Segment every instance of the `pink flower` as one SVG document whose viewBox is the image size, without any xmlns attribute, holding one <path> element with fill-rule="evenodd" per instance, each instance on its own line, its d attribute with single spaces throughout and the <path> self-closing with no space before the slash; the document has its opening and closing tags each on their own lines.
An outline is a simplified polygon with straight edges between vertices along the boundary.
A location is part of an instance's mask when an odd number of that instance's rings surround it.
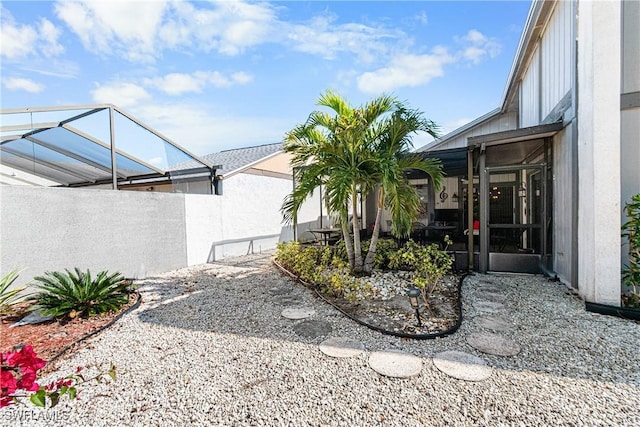
<svg viewBox="0 0 640 427">
<path fill-rule="evenodd" d="M 38 357 L 33 350 L 32 346 L 25 346 L 19 351 L 5 354 L 3 359 L 5 359 L 8 366 L 15 367 L 20 367 L 22 372 L 32 372 L 34 373 L 45 366 L 46 362 Z"/>
<path fill-rule="evenodd" d="M 3 368 L 0 373 L 0 379 L 1 385 L 0 385 L 2 392 L 2 398 L 6 395 L 14 393 L 18 389 L 17 381 L 13 375 L 13 373 Z"/>
<path fill-rule="evenodd" d="M 40 386 L 36 382 L 36 374 L 33 372 L 27 372 L 23 373 L 22 377 L 18 383 L 18 388 L 25 389 L 23 390 L 34 392 L 39 390 Z"/>
</svg>

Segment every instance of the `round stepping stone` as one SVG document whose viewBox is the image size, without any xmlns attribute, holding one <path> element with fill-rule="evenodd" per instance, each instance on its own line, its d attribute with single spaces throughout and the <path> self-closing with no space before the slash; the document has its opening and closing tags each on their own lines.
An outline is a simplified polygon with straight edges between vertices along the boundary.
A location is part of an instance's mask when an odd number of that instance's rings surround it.
<svg viewBox="0 0 640 427">
<path fill-rule="evenodd" d="M 481 300 L 485 300 L 498 303 L 504 303 L 506 299 L 506 295 L 499 293 L 498 293 L 482 291 L 478 293 L 477 292 L 476 297 Z"/>
<path fill-rule="evenodd" d="M 299 323 L 294 326 L 294 330 L 297 334 L 305 337 L 314 338 L 328 335 L 332 333 L 332 327 L 330 323 L 326 321 L 320 320 L 306 320 Z"/>
<path fill-rule="evenodd" d="M 491 367 L 487 366 L 486 362 L 480 358 L 474 355 L 458 351 L 447 351 L 436 354 L 432 361 L 437 369 L 454 378 L 469 381 L 481 381 L 489 378 L 492 372 Z"/>
<path fill-rule="evenodd" d="M 332 337 L 322 342 L 319 347 L 324 354 L 331 357 L 342 358 L 357 356 L 365 351 L 365 347 L 361 342 L 342 337 Z"/>
<path fill-rule="evenodd" d="M 493 313 L 500 313 L 505 311 L 505 307 L 503 304 L 489 301 L 477 301 L 473 303 L 473 307 L 477 310 L 482 312 Z"/>
<path fill-rule="evenodd" d="M 384 376 L 399 378 L 407 378 L 419 375 L 422 368 L 422 363 L 421 359 L 417 357 L 399 350 L 386 350 L 372 353 L 369 358 L 369 366 L 375 371 Z"/>
<path fill-rule="evenodd" d="M 315 309 L 308 307 L 291 307 L 283 310 L 281 314 L 284 317 L 293 320 L 297 320 L 304 319 L 311 316 L 315 313 Z"/>
<path fill-rule="evenodd" d="M 474 318 L 477 325 L 484 328 L 499 332 L 507 331 L 511 329 L 511 323 L 505 319 L 501 317 L 497 316 L 485 315 L 481 315 Z"/>
<path fill-rule="evenodd" d="M 480 351 L 489 354 L 501 356 L 512 356 L 517 355 L 520 351 L 520 346 L 514 342 L 506 339 L 499 335 L 492 333 L 475 333 L 467 337 L 468 344 Z"/>
</svg>

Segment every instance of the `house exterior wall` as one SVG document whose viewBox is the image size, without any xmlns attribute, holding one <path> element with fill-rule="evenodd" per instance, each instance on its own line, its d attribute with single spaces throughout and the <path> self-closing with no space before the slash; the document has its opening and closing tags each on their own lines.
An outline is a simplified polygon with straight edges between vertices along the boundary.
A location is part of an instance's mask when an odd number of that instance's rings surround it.
<svg viewBox="0 0 640 427">
<path fill-rule="evenodd" d="M 571 50 L 573 21 L 571 1 L 560 1 L 555 3 L 555 7 L 540 42 L 540 78 L 542 83 L 540 105 L 541 110 L 540 119 L 543 120 L 556 106 L 571 88 L 571 81 L 572 59 Z"/>
<path fill-rule="evenodd" d="M 540 50 L 536 49 L 532 56 L 532 58 L 522 80 L 520 88 L 519 123 L 521 127 L 525 127 L 534 126 L 540 123 L 540 75 L 539 71 L 540 57 Z"/>
<path fill-rule="evenodd" d="M 631 93 L 640 91 L 640 2 L 632 0 L 625 0 L 622 4 L 622 8 L 623 30 L 622 34 L 623 66 L 622 93 Z"/>
<path fill-rule="evenodd" d="M 479 125 L 459 134 L 447 141 L 443 144 L 438 146 L 436 150 L 440 150 L 465 147 L 467 146 L 467 138 L 469 137 L 516 129 L 518 128 L 518 116 L 517 112 L 511 112 L 509 113 L 501 114 Z"/>
<path fill-rule="evenodd" d="M 570 124 L 555 136 L 553 142 L 553 163 L 552 167 L 553 181 L 552 232 L 552 262 L 554 270 L 560 280 L 565 284 L 577 286 L 572 276 L 573 248 L 572 225 L 573 221 L 572 206 L 575 195 L 572 186 L 572 140 L 574 124 Z"/>
</svg>

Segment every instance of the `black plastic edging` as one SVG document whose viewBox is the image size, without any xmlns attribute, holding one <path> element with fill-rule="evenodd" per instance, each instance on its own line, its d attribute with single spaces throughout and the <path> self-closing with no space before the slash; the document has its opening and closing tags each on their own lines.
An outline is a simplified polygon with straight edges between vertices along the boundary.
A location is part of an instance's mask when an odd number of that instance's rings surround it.
<svg viewBox="0 0 640 427">
<path fill-rule="evenodd" d="M 135 303 L 125 310 L 120 313 L 109 322 L 96 330 L 84 336 L 79 339 L 68 345 L 62 350 L 58 353 L 51 357 L 47 362 L 47 367 L 62 356 L 69 350 L 73 347 L 87 339 L 101 332 L 112 325 L 123 316 L 128 313 L 134 310 L 140 306 L 142 299 L 141 295 L 137 290 L 136 293 L 137 297 Z"/>
<path fill-rule="evenodd" d="M 640 321 L 640 309 L 621 307 L 589 302 L 585 302 L 585 307 L 586 311 L 601 314 L 619 317 L 624 319 Z"/>
<path fill-rule="evenodd" d="M 304 281 L 273 260 L 271 261 L 283 272 L 315 292 L 318 297 L 335 308 L 344 315 L 355 322 L 366 327 L 381 333 L 402 338 L 407 338 L 421 340 L 440 338 L 453 334 L 458 330 L 462 322 L 462 283 L 469 273 L 466 273 L 461 276 L 458 283 L 458 295 L 456 309 L 458 317 L 456 323 L 449 329 L 437 333 L 425 334 L 408 334 L 387 330 L 378 326 L 372 325 L 357 318 L 346 312 L 324 296 L 311 284 Z"/>
</svg>

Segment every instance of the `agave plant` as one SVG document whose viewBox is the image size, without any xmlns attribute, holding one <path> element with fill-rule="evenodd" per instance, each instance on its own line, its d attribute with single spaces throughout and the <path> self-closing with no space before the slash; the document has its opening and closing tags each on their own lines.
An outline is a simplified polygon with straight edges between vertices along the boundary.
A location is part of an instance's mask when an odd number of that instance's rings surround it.
<svg viewBox="0 0 640 427">
<path fill-rule="evenodd" d="M 26 288 L 23 287 L 19 288 L 9 289 L 18 277 L 19 273 L 13 269 L 0 279 L 0 315 L 4 315 L 10 313 L 10 307 L 19 300 L 20 296 L 19 294 Z"/>
<path fill-rule="evenodd" d="M 110 274 L 106 271 L 100 271 L 93 280 L 89 271 L 84 272 L 75 267 L 75 273 L 65 269 L 66 273 L 58 272 L 46 272 L 44 276 L 35 277 L 39 292 L 31 298 L 36 302 L 35 309 L 41 310 L 43 314 L 58 317 L 67 317 L 72 319 L 76 317 L 87 317 L 111 311 L 115 311 L 128 302 L 129 287 L 128 283 L 120 273 Z"/>
</svg>

